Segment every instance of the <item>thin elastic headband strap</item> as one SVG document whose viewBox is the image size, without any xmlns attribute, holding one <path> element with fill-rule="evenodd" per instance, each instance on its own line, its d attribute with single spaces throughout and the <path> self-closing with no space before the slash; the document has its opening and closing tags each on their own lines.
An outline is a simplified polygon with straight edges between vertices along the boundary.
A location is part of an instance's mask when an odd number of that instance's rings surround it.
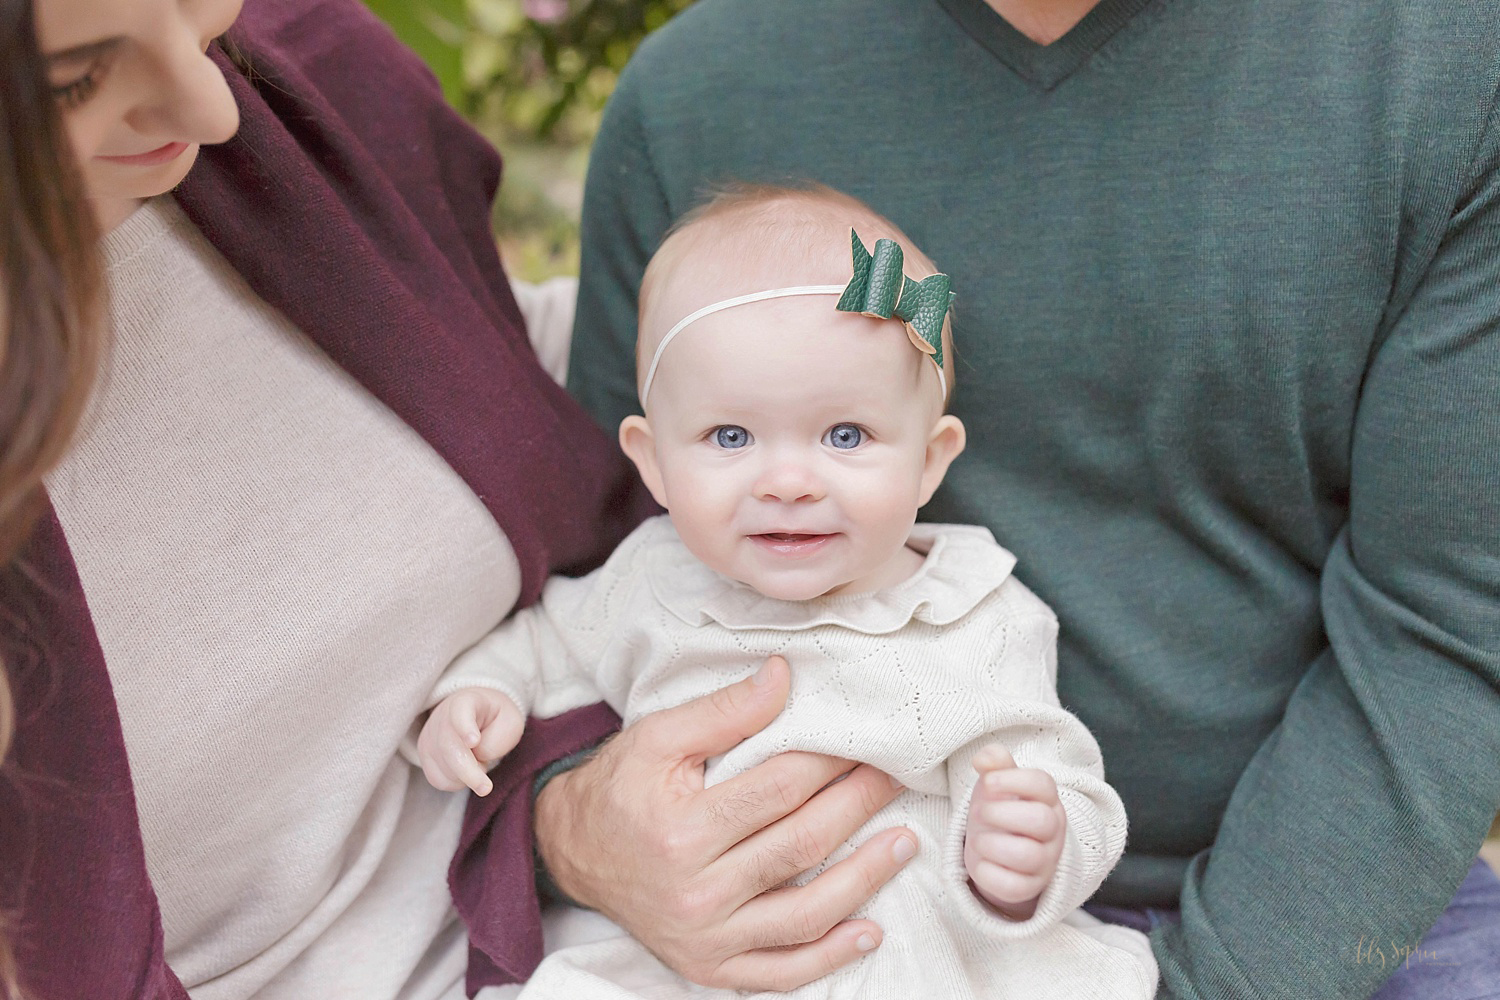
<svg viewBox="0 0 1500 1000">
<path fill-rule="evenodd" d="M 813 285 L 809 286 L 796 286 L 766 290 L 734 297 L 709 304 L 691 313 L 675 324 L 665 335 L 658 344 L 644 379 L 640 395 L 640 402 L 644 408 L 664 351 L 668 345 L 676 336 L 693 323 L 711 314 L 746 304 L 778 298 L 828 294 L 841 295 L 848 285 Z M 935 365 L 943 396 L 947 396 L 946 379 L 941 368 Z"/>
</svg>

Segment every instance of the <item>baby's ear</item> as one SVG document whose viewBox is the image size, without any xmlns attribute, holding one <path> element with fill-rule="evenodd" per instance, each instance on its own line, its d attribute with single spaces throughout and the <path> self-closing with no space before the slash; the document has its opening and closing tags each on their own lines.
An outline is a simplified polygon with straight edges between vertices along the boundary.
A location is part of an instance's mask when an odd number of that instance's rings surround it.
<svg viewBox="0 0 1500 1000">
<path fill-rule="evenodd" d="M 656 455 L 653 431 L 645 418 L 638 415 L 630 415 L 621 422 L 618 435 L 621 448 L 626 455 L 635 465 L 644 483 L 660 507 L 668 508 L 667 500 Z"/>
<path fill-rule="evenodd" d="M 955 416 L 946 413 L 935 423 L 926 448 L 919 500 L 919 507 L 927 503 L 943 480 L 950 465 L 962 452 L 966 445 L 966 433 L 963 423 Z"/>
</svg>

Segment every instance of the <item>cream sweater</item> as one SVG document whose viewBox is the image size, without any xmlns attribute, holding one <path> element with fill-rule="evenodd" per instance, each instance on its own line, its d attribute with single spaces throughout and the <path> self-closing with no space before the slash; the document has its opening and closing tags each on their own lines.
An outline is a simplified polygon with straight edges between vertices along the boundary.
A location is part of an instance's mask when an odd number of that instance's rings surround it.
<svg viewBox="0 0 1500 1000">
<path fill-rule="evenodd" d="M 539 605 L 518 614 L 457 660 L 433 691 L 430 703 L 469 685 L 504 691 L 526 712 L 544 717 L 605 697 L 627 721 L 689 700 L 749 675 L 767 655 L 782 654 L 792 666 L 792 691 L 787 707 L 769 727 L 708 764 L 707 783 L 715 784 L 786 750 L 814 751 L 866 761 L 899 778 L 908 789 L 806 879 L 845 856 L 868 835 L 895 825 L 909 825 L 919 836 L 919 855 L 862 911 L 885 929 L 883 946 L 860 962 L 791 994 L 799 998 L 1024 998 L 1028 1000 L 1151 997 L 1157 972 L 1144 936 L 1100 923 L 1078 910 L 1120 857 L 1127 826 L 1120 799 L 1105 782 L 1098 747 L 1081 722 L 1060 707 L 1055 691 L 1057 622 L 1050 610 L 1010 574 L 1015 560 L 981 527 L 917 525 L 909 543 L 927 556 L 915 576 L 883 592 L 800 602 L 777 601 L 711 571 L 688 552 L 665 516 L 637 528 L 601 569 L 582 579 L 552 579 Z M 1068 817 L 1068 836 L 1057 874 L 1029 920 L 1016 923 L 996 915 L 969 891 L 962 855 L 974 751 L 993 740 L 1007 745 L 1019 765 L 1046 769 L 1055 779 Z M 629 937 L 617 936 L 552 953 L 525 989 L 526 1000 L 561 1000 L 714 995 L 680 981 Z"/>
<path fill-rule="evenodd" d="M 112 355 L 80 441 L 47 484 L 77 564 L 119 706 L 151 879 L 160 899 L 168 960 L 195 1000 L 462 1000 L 467 941 L 448 894 L 445 873 L 459 836 L 465 798 L 433 790 L 395 750 L 412 716 L 451 659 L 494 627 L 518 597 L 519 573 L 510 545 L 479 500 L 427 444 L 248 288 L 167 197 L 148 203 L 105 240 L 115 335 Z"/>
</svg>

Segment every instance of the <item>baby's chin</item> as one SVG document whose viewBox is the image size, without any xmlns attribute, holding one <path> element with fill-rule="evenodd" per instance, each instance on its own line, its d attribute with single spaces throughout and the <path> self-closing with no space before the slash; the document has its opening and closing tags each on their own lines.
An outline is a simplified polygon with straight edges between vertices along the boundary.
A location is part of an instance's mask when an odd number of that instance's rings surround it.
<svg viewBox="0 0 1500 1000">
<path fill-rule="evenodd" d="M 852 581 L 804 580 L 779 578 L 770 580 L 760 579 L 746 579 L 735 576 L 735 579 L 769 598 L 785 601 L 807 601 L 841 592 Z"/>
<path fill-rule="evenodd" d="M 776 571 L 755 566 L 753 560 L 748 563 L 717 549 L 696 544 L 700 540 L 689 534 L 681 534 L 681 539 L 692 554 L 713 571 L 751 588 L 768 598 L 785 601 L 806 601 L 843 591 L 855 578 L 843 579 L 843 574 L 834 573 L 841 578 L 829 579 L 831 567 L 825 567 L 822 572 L 810 566 L 801 571 L 788 568 Z"/>
</svg>

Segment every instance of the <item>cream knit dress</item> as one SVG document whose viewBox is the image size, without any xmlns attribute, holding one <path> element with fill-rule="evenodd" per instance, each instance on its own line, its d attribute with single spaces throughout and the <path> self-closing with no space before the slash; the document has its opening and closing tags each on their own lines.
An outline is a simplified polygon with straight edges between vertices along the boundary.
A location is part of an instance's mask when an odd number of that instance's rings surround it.
<svg viewBox="0 0 1500 1000">
<path fill-rule="evenodd" d="M 1120 799 L 1105 782 L 1098 746 L 1081 722 L 1060 707 L 1055 690 L 1057 621 L 1050 610 L 1010 574 L 1016 560 L 982 527 L 917 525 L 909 544 L 927 557 L 913 578 L 881 592 L 799 602 L 772 600 L 707 568 L 686 549 L 665 516 L 638 527 L 601 569 L 582 579 L 553 578 L 539 604 L 518 614 L 453 663 L 433 692 L 431 704 L 466 686 L 502 690 L 527 713 L 546 717 L 604 697 L 629 723 L 645 714 L 678 705 L 751 674 L 771 654 L 785 655 L 792 669 L 788 706 L 769 727 L 708 764 L 706 779 L 711 786 L 786 750 L 812 751 L 866 761 L 900 779 L 908 788 L 805 880 L 840 859 L 872 833 L 901 824 L 917 831 L 919 855 L 861 911 L 885 930 L 881 948 L 851 966 L 780 998 L 1023 998 L 1027 1000 L 1150 997 L 1155 991 L 1157 969 L 1144 935 L 1096 921 L 1079 910 L 1117 860 L 1125 844 L 1126 822 Z M 962 856 L 974 752 L 993 740 L 1008 746 L 1019 766 L 1044 768 L 1056 780 L 1069 827 L 1058 870 L 1029 921 L 1014 922 L 992 912 L 968 889 Z M 692 986 L 624 934 L 551 953 L 527 986 L 525 1000 L 743 996 Z"/>
</svg>

